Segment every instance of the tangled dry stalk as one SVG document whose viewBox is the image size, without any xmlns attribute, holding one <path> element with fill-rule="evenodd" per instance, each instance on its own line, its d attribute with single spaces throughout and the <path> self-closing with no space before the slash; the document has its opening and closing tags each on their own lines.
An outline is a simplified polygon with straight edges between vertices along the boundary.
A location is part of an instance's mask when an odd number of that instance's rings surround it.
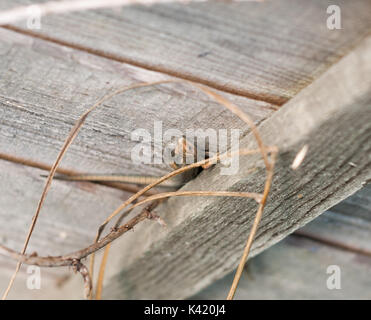
<svg viewBox="0 0 371 320">
<path fill-rule="evenodd" d="M 50 170 L 35 213 L 32 220 L 22 251 L 16 252 L 0 244 L 0 254 L 10 257 L 18 261 L 16 269 L 3 296 L 6 299 L 22 263 L 46 267 L 54 267 L 71 266 L 83 276 L 86 296 L 92 298 L 92 278 L 95 252 L 102 248 L 106 248 L 98 280 L 96 298 L 101 298 L 104 270 L 107 260 L 110 243 L 132 228 L 138 223 L 146 219 L 153 219 L 151 212 L 163 199 L 174 196 L 207 196 L 246 197 L 254 199 L 259 204 L 252 228 L 249 235 L 247 242 L 227 299 L 233 299 L 240 278 L 251 248 L 269 193 L 273 177 L 275 160 L 278 152 L 277 147 L 265 145 L 253 121 L 238 107 L 217 93 L 205 86 L 185 80 L 165 80 L 148 83 L 140 83 L 118 89 L 106 95 L 98 101 L 79 118 L 71 130 Z M 242 149 L 215 156 L 183 167 L 171 172 L 145 187 L 141 189 L 124 202 L 114 211 L 108 217 L 99 227 L 94 243 L 87 247 L 76 252 L 62 256 L 46 257 L 40 257 L 34 254 L 30 255 L 25 254 L 29 242 L 40 213 L 41 209 L 49 190 L 54 176 L 63 157 L 81 129 L 89 114 L 104 102 L 121 93 L 138 88 L 158 85 L 168 83 L 183 83 L 193 86 L 235 114 L 249 125 L 259 148 L 252 150 Z M 264 190 L 262 194 L 249 192 L 207 191 L 184 191 L 168 192 L 151 195 L 140 201 L 137 200 L 143 196 L 154 187 L 179 174 L 200 166 L 207 167 L 216 163 L 224 158 L 242 155 L 256 154 L 261 153 L 266 169 L 266 177 Z M 136 207 L 149 202 L 149 204 L 138 214 L 121 226 L 121 221 Z M 105 227 L 118 213 L 122 213 L 115 226 L 106 236 L 100 238 Z M 90 271 L 82 264 L 81 259 L 91 256 Z"/>
</svg>

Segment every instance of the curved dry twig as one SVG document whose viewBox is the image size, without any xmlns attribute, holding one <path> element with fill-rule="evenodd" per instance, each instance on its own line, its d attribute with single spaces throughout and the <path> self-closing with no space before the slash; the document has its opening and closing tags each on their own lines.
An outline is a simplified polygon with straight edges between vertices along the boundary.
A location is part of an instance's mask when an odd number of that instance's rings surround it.
<svg viewBox="0 0 371 320">
<path fill-rule="evenodd" d="M 96 292 L 95 297 L 96 300 L 101 300 L 102 293 L 103 289 L 103 282 L 105 270 L 108 258 L 108 255 L 111 245 L 112 242 L 106 245 L 104 253 L 102 260 L 98 276 Z M 90 296 L 88 297 L 92 299 L 92 295 L 88 295 Z"/>
<path fill-rule="evenodd" d="M 61 256 L 48 256 L 42 257 L 35 254 L 22 254 L 16 251 L 1 245 L 0 246 L 0 254 L 18 261 L 23 264 L 40 266 L 41 267 L 58 267 L 73 266 L 76 261 L 80 261 L 95 252 L 104 247 L 121 236 L 121 235 L 134 228 L 135 225 L 144 220 L 147 219 L 148 212 L 154 209 L 157 203 L 152 203 L 131 219 L 122 226 L 113 230 L 98 242 L 78 251 Z"/>
<path fill-rule="evenodd" d="M 202 91 L 236 115 L 247 124 L 248 124 L 253 133 L 258 145 L 262 155 L 267 170 L 269 169 L 270 165 L 268 158 L 268 153 L 262 139 L 256 126 L 249 116 L 233 103 L 226 99 L 222 96 L 211 90 L 203 85 L 200 85 L 196 83 L 192 84 L 197 87 Z"/>
<path fill-rule="evenodd" d="M 253 121 L 235 105 L 215 92 L 202 85 L 185 80 L 165 80 L 149 83 L 142 83 L 124 87 L 104 96 L 82 115 L 71 130 L 62 147 L 50 171 L 34 216 L 31 223 L 22 252 L 19 254 L 0 245 L 0 252 L 6 253 L 19 261 L 16 270 L 11 279 L 7 289 L 2 299 L 5 299 L 19 270 L 21 263 L 37 258 L 25 255 L 28 244 L 36 223 L 43 203 L 50 188 L 51 183 L 60 162 L 80 130 L 88 115 L 105 101 L 116 95 L 135 88 L 146 87 L 159 84 L 172 83 L 187 83 L 197 88 L 231 111 L 238 116 L 249 125 L 253 133 L 258 144 L 259 150 L 263 157 L 267 172 L 267 176 L 266 185 L 261 203 L 259 207 L 253 227 L 250 233 L 249 239 L 254 237 L 259 222 L 258 215 L 261 216 L 270 187 L 273 174 L 273 164 L 269 162 L 268 157 L 269 147 L 265 146 Z M 111 242 L 118 237 L 117 232 L 127 232 L 124 225 L 124 229 L 118 228 L 115 234 L 111 233 L 100 241 L 99 238 L 104 228 L 110 220 L 130 204 L 132 203 L 142 195 L 155 186 L 175 175 L 192 168 L 192 165 L 179 169 L 161 178 L 155 183 L 151 184 L 137 192 L 112 213 L 99 228 L 94 244 L 82 251 L 85 256 L 92 254 L 90 273 L 92 277 L 94 257 L 94 253 L 97 247 L 101 248 Z M 64 259 L 70 259 L 65 257 L 49 257 L 44 260 L 36 260 L 48 264 L 55 258 L 53 263 L 59 266 L 66 265 L 71 265 L 71 262 L 67 263 Z M 138 215 L 129 221 L 137 221 L 136 219 L 142 220 L 142 216 Z M 210 164 L 212 160 L 208 158 L 202 165 Z M 245 263 L 241 261 L 240 265 Z M 257 153 L 255 149 L 253 153 Z M 200 161 L 196 164 L 200 165 Z"/>
<path fill-rule="evenodd" d="M 53 256 L 41 257 L 34 254 L 29 255 L 21 254 L 2 245 L 0 245 L 0 254 L 7 256 L 26 264 L 47 267 L 56 267 L 73 265 L 74 261 L 80 260 L 106 246 L 123 234 L 134 227 L 141 219 L 142 214 L 144 218 L 148 217 L 149 208 L 147 207 L 139 214 L 124 225 L 124 228 L 120 227 L 114 227 L 106 237 L 90 246 L 86 248 L 64 256 Z M 154 195 L 134 204 L 128 210 L 130 211 L 135 208 L 146 203 L 175 196 L 212 196 L 235 197 L 241 197 L 254 199 L 259 204 L 262 200 L 262 195 L 257 193 L 241 192 L 214 191 L 176 191 L 174 192 L 166 192 Z M 98 244 L 95 247 L 94 244 Z"/>
<path fill-rule="evenodd" d="M 239 155 L 247 155 L 256 154 L 262 151 L 259 149 L 239 149 L 241 150 L 234 151 L 220 155 L 216 155 L 208 159 L 202 160 L 192 164 L 187 165 L 171 172 L 158 179 L 158 180 L 148 185 L 122 203 L 118 208 L 114 210 L 104 222 L 99 226 L 97 234 L 95 239 L 95 243 L 99 241 L 101 235 L 108 223 L 128 206 L 135 201 L 142 195 L 156 186 L 169 179 L 186 171 L 212 163 L 215 163 L 223 159 L 228 158 Z M 93 252 L 90 258 L 90 269 L 91 277 L 93 274 L 95 259 L 95 255 Z M 129 213 L 130 212 L 133 207 L 129 208 Z M 271 151 L 271 148 L 268 148 L 267 151 Z M 164 194 L 161 193 L 157 195 Z M 122 217 L 118 220 L 120 221 Z"/>
<path fill-rule="evenodd" d="M 270 189 L 273 178 L 275 161 L 278 150 L 272 151 L 272 161 L 267 172 L 267 176 L 264 189 L 263 196 L 260 202 L 252 227 L 241 258 L 237 269 L 229 292 L 227 296 L 227 300 L 231 300 L 233 299 L 240 279 L 251 248 L 251 247 L 259 225 L 267 199 Z"/>
<path fill-rule="evenodd" d="M 51 185 L 51 183 L 56 172 L 58 166 L 70 145 L 71 145 L 81 128 L 90 113 L 94 110 L 105 101 L 123 92 L 136 88 L 143 87 L 151 85 L 159 84 L 171 82 L 171 80 L 166 80 L 150 83 L 142 83 L 123 87 L 111 93 L 106 95 L 95 103 L 94 105 L 85 112 L 83 114 L 77 121 L 71 130 L 64 143 L 55 161 L 50 170 L 35 213 L 32 219 L 26 238 L 22 251 L 22 255 L 25 253 L 30 239 L 35 226 L 43 204 Z M 21 262 L 18 262 L 14 273 L 11 278 L 9 283 L 2 297 L 2 300 L 5 300 L 13 284 L 17 274 L 21 266 Z"/>
<path fill-rule="evenodd" d="M 249 116 L 245 113 L 238 107 L 220 95 L 213 91 L 203 85 L 198 84 L 187 80 L 175 80 L 172 82 L 186 83 L 200 90 L 204 93 L 223 106 L 235 114 L 246 123 L 248 124 L 251 129 L 258 144 L 259 150 L 263 157 L 266 169 L 268 172 L 271 168 L 271 165 L 268 159 L 268 151 L 266 146 L 265 146 L 256 126 Z M 153 187 L 162 182 L 173 176 L 172 174 L 176 175 L 179 169 L 169 174 L 169 177 L 165 176 L 160 179 L 156 182 L 149 185 L 128 199 L 109 216 L 98 229 L 97 235 L 94 242 L 97 242 L 106 225 L 118 214 L 126 207 L 134 201 L 142 194 Z M 94 267 L 95 256 L 93 253 L 90 258 L 90 270 L 92 276 L 95 268 Z M 207 159 L 201 166 L 206 166 L 211 163 L 213 163 L 212 159 Z M 188 169 L 194 168 L 190 165 L 180 169 L 190 170 Z"/>
<path fill-rule="evenodd" d="M 171 172 L 159 178 L 155 181 L 145 187 L 122 203 L 119 207 L 112 212 L 109 216 L 100 226 L 97 233 L 95 241 L 98 241 L 106 225 L 116 216 L 129 205 L 135 201 L 146 192 L 167 180 L 185 172 L 192 169 L 197 168 L 210 163 L 215 163 L 223 159 L 230 158 L 235 156 L 244 155 L 250 155 L 259 153 L 261 151 L 258 149 L 248 149 L 244 148 L 239 150 L 233 151 L 228 154 L 216 155 L 208 159 L 202 160 L 185 166 Z M 276 150 L 273 148 L 267 148 L 268 152 Z M 164 193 L 160 193 L 156 195 L 160 195 Z"/>
</svg>

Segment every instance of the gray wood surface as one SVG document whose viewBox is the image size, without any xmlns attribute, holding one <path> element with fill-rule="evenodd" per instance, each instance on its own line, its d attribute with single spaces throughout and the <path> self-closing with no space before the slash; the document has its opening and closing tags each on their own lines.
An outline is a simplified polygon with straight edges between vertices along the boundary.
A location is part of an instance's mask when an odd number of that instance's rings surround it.
<svg viewBox="0 0 371 320">
<path fill-rule="evenodd" d="M 371 38 L 367 38 L 361 45 L 275 113 L 259 127 L 265 143 L 277 145 L 280 150 L 272 192 L 252 249 L 252 256 L 272 245 L 359 189 L 370 177 L 370 140 L 371 64 L 369 57 L 371 50 Z M 169 225 L 168 231 L 163 231 L 156 225 L 138 226 L 137 232 L 120 243 L 116 249 L 135 248 L 137 257 L 141 251 L 142 257 L 138 259 L 124 255 L 120 262 L 123 271 L 112 279 L 106 290 L 106 296 L 118 298 L 181 298 L 191 295 L 218 278 L 234 269 L 238 261 L 255 213 L 256 206 L 253 201 L 232 199 L 198 198 L 191 201 L 173 198 L 157 210 Z M 202 173 L 184 188 L 188 189 L 243 190 L 261 190 L 264 178 L 264 173 L 261 162 L 258 170 L 251 174 L 248 170 L 257 165 L 254 158 L 250 161 L 241 161 L 239 174 L 230 177 L 220 176 L 218 167 Z M 308 154 L 298 171 L 291 170 L 290 166 L 296 154 L 306 143 L 309 147 Z M 253 137 L 249 134 L 242 142 L 242 146 L 253 146 Z"/>
<path fill-rule="evenodd" d="M 370 29 L 369 1 L 340 1 L 344 29 L 331 31 L 326 28 L 328 2 L 312 1 L 273 1 L 264 6 L 257 3 L 226 4 L 168 5 L 145 8 L 136 7 L 119 11 L 84 12 L 66 16 L 55 16 L 42 19 L 42 30 L 28 30 L 21 24 L 9 28 L 18 32 L 0 28 L 0 151 L 28 159 L 52 163 L 66 135 L 78 116 L 107 91 L 127 84 L 164 79 L 173 75 L 198 81 L 223 90 L 224 95 L 242 107 L 258 124 L 266 120 L 261 127 L 266 142 L 278 145 L 281 151 L 272 195 L 252 254 L 258 253 L 281 239 L 360 187 L 362 182 L 369 178 L 370 120 L 370 38 L 351 52 Z M 255 207 L 252 202 L 226 199 L 173 199 L 157 210 L 169 225 L 165 231 L 149 220 L 114 244 L 108 268 L 107 296 L 118 298 L 181 298 L 189 296 L 235 268 L 250 227 Z M 134 144 L 128 136 L 136 128 L 152 129 L 154 120 L 162 120 L 165 128 L 240 128 L 247 131 L 247 126 L 200 93 L 186 86 L 172 84 L 138 90 L 116 97 L 92 114 L 62 163 L 64 167 L 91 173 L 115 173 L 157 175 L 170 170 L 165 166 L 135 165 L 130 158 L 130 151 Z M 49 205 L 45 207 L 30 248 L 46 254 L 59 254 L 84 245 L 93 239 L 96 225 L 127 195 L 120 191 L 91 184 L 54 182 Z M 1 161 L 1 189 L 8 189 L 1 198 L 1 220 L 17 219 L 11 228 L 1 222 L 1 233 L 11 248 L 20 248 L 42 187 L 39 169 L 23 168 Z M 242 162 L 240 174 L 232 177 L 220 177 L 218 167 L 205 172 L 187 187 L 194 189 L 207 188 L 255 191 L 262 187 L 263 166 L 256 158 Z M 293 173 L 289 168 L 292 160 L 303 144 L 309 144 L 309 154 L 299 171 Z M 67 245 L 56 236 L 55 230 L 62 232 L 72 223 Z M 0 3 L 0 9 L 31 2 L 6 0 Z M 245 176 L 252 165 L 258 168 L 255 173 Z M 250 146 L 253 139 L 248 135 L 243 143 Z M 67 196 L 59 198 L 64 194 L 74 198 L 70 207 Z M 278 112 L 272 112 L 292 97 Z M 348 54 L 345 58 L 326 71 L 332 65 Z M 82 210 L 82 218 L 76 214 Z"/>
<path fill-rule="evenodd" d="M 315 219 L 313 222 L 309 223 L 300 230 L 299 234 L 309 238 L 327 243 L 329 245 L 335 246 L 366 255 L 371 255 L 371 185 L 369 184 L 346 200 L 333 207 L 329 211 Z"/>
<path fill-rule="evenodd" d="M 0 68 L 2 75 L 0 82 L 0 153 L 49 164 L 53 162 L 68 132 L 79 116 L 97 100 L 113 88 L 146 81 L 156 81 L 171 77 L 125 64 L 0 28 Z M 135 143 L 130 138 L 130 133 L 137 128 L 144 128 L 152 132 L 154 121 L 163 121 L 164 130 L 171 128 L 183 129 L 190 128 L 248 128 L 244 123 L 199 92 L 187 86 L 170 84 L 140 90 L 116 97 L 92 114 L 62 163 L 63 167 L 89 173 L 118 174 L 161 175 L 171 170 L 167 165 L 145 165 L 132 163 L 130 152 Z M 54 181 L 52 190 L 30 243 L 29 250 L 48 255 L 66 253 L 84 247 L 93 241 L 98 226 L 113 209 L 126 198 L 128 194 L 91 184 Z M 10 164 L 1 159 L 1 242 L 20 251 L 26 235 L 28 224 L 32 217 L 42 190 L 45 171 Z M 239 104 L 258 124 L 275 111 L 275 106 L 268 103 L 228 94 L 229 98 Z M 8 270 L 12 269 L 14 263 L 1 259 L 2 265 Z M 11 221 L 12 227 L 8 227 L 7 221 Z M 79 189 L 88 189 L 85 193 Z M 68 201 L 71 196 L 71 207 Z"/>
<path fill-rule="evenodd" d="M 235 298 L 242 299 L 370 299 L 371 255 L 371 222 L 371 185 L 367 185 L 348 198 L 336 205 L 277 244 L 253 258 L 248 263 Z M 190 298 L 195 299 L 224 299 L 228 291 L 233 278 L 233 272 Z M 331 265 L 336 265 L 340 267 L 341 273 L 341 290 L 329 290 L 326 284 L 329 275 L 326 269 Z"/>
<path fill-rule="evenodd" d="M 115 209 L 129 194 L 119 190 L 91 183 L 82 182 L 70 183 L 63 181 L 54 181 L 51 190 L 29 246 L 29 252 L 37 251 L 41 255 L 50 255 L 68 253 L 79 249 L 90 244 L 97 227 L 104 218 L 108 211 Z M 0 161 L 0 178 L 1 182 L 0 203 L 1 213 L 0 242 L 17 250 L 21 250 L 27 231 L 30 222 L 46 179 L 42 175 L 45 171 L 5 161 Z"/>
<path fill-rule="evenodd" d="M 250 260 L 242 277 L 236 299 L 356 299 L 369 299 L 370 259 L 363 254 L 322 242 L 324 234 L 330 240 L 336 239 L 338 243 L 350 245 L 355 248 L 361 243 L 369 246 L 371 231 L 369 220 L 371 214 L 370 185 L 364 188 L 298 230 L 294 234 L 306 232 L 311 238 L 290 236 Z M 41 290 L 28 290 L 25 285 L 27 278 L 26 268 L 23 266 L 9 298 L 26 299 L 79 299 L 83 297 L 81 289 L 82 283 L 79 277 L 74 276 L 66 269 L 45 269 L 41 270 L 42 280 Z M 224 299 L 231 283 L 233 274 L 228 275 L 189 298 L 194 299 Z M 341 269 L 342 290 L 328 290 L 326 286 L 327 277 L 326 270 L 328 266 L 336 263 Z M 0 288 L 5 287 L 11 275 L 13 262 L 0 258 L 3 271 L 0 275 Z M 15 169 L 21 172 L 12 175 L 20 177 L 25 171 L 30 175 L 30 170 L 9 164 L 1 168 L 11 172 Z M 74 184 L 63 185 L 55 184 L 53 193 L 57 191 L 59 187 L 73 189 Z M 66 235 L 59 243 L 69 242 L 71 230 Z M 44 232 L 39 232 L 34 235 L 43 241 Z M 40 221 L 50 220 L 49 209 L 48 214 L 44 215 Z M 54 232 L 54 236 L 49 238 L 49 242 L 53 243 L 57 238 Z M 93 197 L 89 200 L 96 201 L 97 197 Z M 13 191 L 6 195 L 13 196 Z M 13 183 L 8 190 L 17 184 Z M 61 206 L 53 206 L 57 210 Z M 348 219 L 344 219 L 344 215 L 348 215 Z M 83 240 L 75 239 L 76 243 Z M 34 174 L 39 180 L 39 174 Z M 59 250 L 64 251 L 63 245 Z M 59 216 L 54 218 L 61 220 Z M 68 249 L 74 249 L 73 245 Z"/>
<path fill-rule="evenodd" d="M 113 210 L 124 200 L 128 198 L 129 194 L 123 191 L 87 182 L 70 183 L 65 181 L 56 180 L 53 183 L 29 245 L 29 252 L 36 252 L 41 255 L 65 254 L 79 249 L 92 243 L 98 226 L 105 218 L 108 212 Z M 4 245 L 21 251 L 27 232 L 28 228 L 45 182 L 45 171 L 31 167 L 0 160 L 0 242 Z M 83 283 L 79 276 L 75 276 L 68 268 L 55 269 L 42 269 L 41 274 L 41 290 L 28 290 L 26 286 L 27 280 L 27 266 L 23 266 L 16 280 L 14 288 L 10 293 L 9 299 L 83 299 L 82 289 Z M 0 291 L 5 290 L 16 264 L 16 262 L 0 255 Z M 63 286 L 58 284 L 64 278 Z"/>
<path fill-rule="evenodd" d="M 70 129 L 79 116 L 101 97 L 113 89 L 136 83 L 154 81 L 169 78 L 164 75 L 117 62 L 3 29 L 0 29 L 0 70 L 3 75 L 0 80 L 0 139 L 1 152 L 52 164 Z M 139 89 L 116 96 L 92 113 L 62 163 L 64 167 L 95 174 L 120 174 L 161 175 L 172 170 L 166 165 L 148 165 L 133 163 L 130 152 L 138 142 L 131 140 L 130 135 L 134 130 L 141 128 L 153 133 L 154 121 L 163 121 L 163 131 L 174 128 L 184 131 L 189 128 L 213 129 L 226 128 L 240 128 L 245 131 L 248 127 L 239 119 L 195 89 L 181 84 L 168 84 Z M 259 124 L 273 112 L 272 105 L 238 96 L 226 95 L 239 105 Z"/>
<path fill-rule="evenodd" d="M 108 211 L 113 210 L 129 195 L 125 192 L 96 184 L 82 182 L 76 183 L 70 183 L 63 181 L 54 181 L 29 245 L 29 252 L 36 252 L 43 255 L 50 255 L 67 253 L 88 245 L 92 242 L 97 227 L 105 217 Z M 0 243 L 20 251 L 22 249 L 28 228 L 45 182 L 45 178 L 41 176 L 45 171 L 6 161 L 0 159 Z M 75 277 L 67 268 L 57 270 L 41 270 L 41 290 L 28 290 L 26 286 L 27 280 L 27 266 L 23 266 L 16 280 L 14 289 L 10 294 L 9 299 L 54 299 L 83 298 L 81 289 L 83 284 L 79 276 Z M 0 292 L 4 291 L 17 263 L 0 255 Z M 70 282 L 67 287 L 60 288 L 56 283 L 70 274 Z"/>
<path fill-rule="evenodd" d="M 345 251 L 308 239 L 295 236 L 290 236 L 251 260 L 248 264 L 236 295 L 236 299 L 359 299 L 370 299 L 371 273 L 371 257 L 359 255 L 353 252 Z M 233 278 L 231 274 L 191 298 L 193 299 L 224 299 Z M 327 268 L 332 265 L 340 266 L 341 276 L 341 290 L 329 290 L 325 284 L 331 274 L 327 274 Z"/>
<path fill-rule="evenodd" d="M 15 25 L 23 32 L 28 32 L 115 60 L 135 65 L 203 83 L 222 90 L 277 104 L 282 104 L 292 97 L 355 46 L 371 29 L 371 3 L 367 0 L 281 0 L 262 2 L 246 1 L 237 3 L 214 1 L 186 5 L 176 4 L 166 4 L 150 6 L 136 6 L 128 8 L 81 12 L 65 15 L 56 15 L 43 18 L 41 30 L 28 30 L 25 22 Z M 325 11 L 329 5 L 337 5 L 341 8 L 342 30 L 328 30 L 326 23 L 329 14 Z M 20 5 L 48 1 L 46 0 L 1 0 L 0 9 L 11 8 Z"/>
<path fill-rule="evenodd" d="M 330 209 L 291 235 L 249 261 L 237 292 L 236 299 L 370 299 L 371 275 L 371 249 L 370 245 L 371 231 L 371 184 L 363 188 L 350 197 Z M 191 298 L 196 299 L 224 299 L 234 275 L 230 274 L 224 278 L 214 283 Z M 325 284 L 330 275 L 326 272 L 329 265 L 336 265 L 340 267 L 341 290 L 329 290 Z"/>
</svg>

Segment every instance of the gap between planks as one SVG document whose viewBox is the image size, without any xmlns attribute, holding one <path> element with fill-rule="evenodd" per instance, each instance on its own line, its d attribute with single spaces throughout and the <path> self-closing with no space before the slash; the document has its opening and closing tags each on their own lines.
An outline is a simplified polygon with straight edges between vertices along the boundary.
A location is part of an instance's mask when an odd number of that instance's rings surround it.
<svg viewBox="0 0 371 320">
<path fill-rule="evenodd" d="M 12 25 L 2 25 L 1 28 L 13 31 L 21 34 L 57 44 L 63 46 L 68 47 L 72 49 L 82 51 L 97 56 L 118 62 L 142 68 L 146 70 L 158 72 L 170 76 L 204 85 L 222 92 L 228 93 L 247 98 L 252 100 L 269 103 L 277 107 L 271 106 L 274 111 L 278 110 L 281 106 L 289 100 L 289 99 L 266 97 L 237 89 L 231 89 L 217 84 L 210 81 L 204 80 L 196 76 L 189 75 L 187 76 L 173 70 L 165 68 L 150 66 L 144 63 L 140 63 L 131 59 L 120 57 L 112 53 L 102 52 L 101 50 L 89 48 L 82 45 L 75 44 L 62 40 L 57 39 L 28 30 L 23 29 Z"/>
<path fill-rule="evenodd" d="M 6 161 L 29 167 L 37 168 L 46 171 L 50 171 L 51 165 L 37 161 L 20 157 L 15 156 L 0 152 L 0 161 Z M 134 185 L 129 185 L 124 183 L 108 182 L 100 182 L 90 181 L 84 183 L 92 183 L 106 186 L 112 188 L 121 190 L 127 192 L 135 193 L 142 189 L 141 187 L 137 187 Z M 58 167 L 56 172 L 66 175 L 80 175 L 85 173 L 83 173 L 75 170 Z M 157 192 L 153 192 L 149 191 L 145 194 L 148 196 Z"/>
<path fill-rule="evenodd" d="M 315 241 L 324 245 L 342 250 L 359 254 L 366 256 L 371 256 L 371 251 L 354 247 L 340 242 L 331 240 L 321 237 L 317 235 L 313 235 L 301 230 L 299 230 L 295 232 L 294 231 L 293 236 L 299 237 Z M 10 155 L 2 153 L 0 153 L 0 161 L 6 161 L 24 166 L 29 167 L 37 168 L 42 170 L 49 171 L 50 166 L 44 163 Z M 137 191 L 134 186 L 126 186 L 126 184 L 121 185 L 116 183 L 101 183 L 92 181 L 87 183 L 92 183 L 104 185 L 108 187 L 125 191 L 133 192 Z M 76 175 L 81 173 L 77 171 L 59 167 L 57 171 L 64 174 L 70 174 Z"/>
<path fill-rule="evenodd" d="M 291 236 L 303 238 L 311 240 L 320 243 L 321 245 L 325 245 L 329 247 L 341 250 L 358 254 L 365 256 L 371 257 L 371 251 L 364 249 L 359 248 L 336 241 L 324 238 L 317 235 L 312 235 L 302 230 L 297 230 L 299 231 L 294 232 Z"/>
</svg>

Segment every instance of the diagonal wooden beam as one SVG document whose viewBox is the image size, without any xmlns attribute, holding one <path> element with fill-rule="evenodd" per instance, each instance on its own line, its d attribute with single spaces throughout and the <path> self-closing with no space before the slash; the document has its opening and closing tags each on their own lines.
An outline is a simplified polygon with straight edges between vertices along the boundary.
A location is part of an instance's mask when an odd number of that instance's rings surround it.
<svg viewBox="0 0 371 320">
<path fill-rule="evenodd" d="M 263 139 L 267 145 L 276 145 L 279 149 L 273 187 L 252 251 L 253 256 L 266 249 L 360 188 L 371 176 L 371 60 L 371 37 L 368 37 L 356 48 L 286 104 L 259 127 Z M 187 297 L 234 269 L 239 259 L 254 217 L 256 205 L 252 200 L 204 198 L 199 197 L 190 199 L 171 199 L 156 210 L 167 223 L 167 230 L 148 221 L 137 227 L 135 232 L 114 243 L 111 254 L 110 277 L 105 290 L 105 298 L 149 298 L 153 299 L 170 298 L 178 299 Z M 221 176 L 219 166 L 203 172 L 197 178 L 186 185 L 184 190 L 200 190 L 205 189 L 243 191 L 262 191 L 265 173 L 262 161 L 257 157 L 240 159 L 240 169 L 237 175 Z M 295 155 L 304 145 L 308 145 L 308 152 L 300 167 L 294 171 L 290 167 Z M 255 142 L 251 134 L 242 139 L 241 147 L 255 147 Z"/>
</svg>

